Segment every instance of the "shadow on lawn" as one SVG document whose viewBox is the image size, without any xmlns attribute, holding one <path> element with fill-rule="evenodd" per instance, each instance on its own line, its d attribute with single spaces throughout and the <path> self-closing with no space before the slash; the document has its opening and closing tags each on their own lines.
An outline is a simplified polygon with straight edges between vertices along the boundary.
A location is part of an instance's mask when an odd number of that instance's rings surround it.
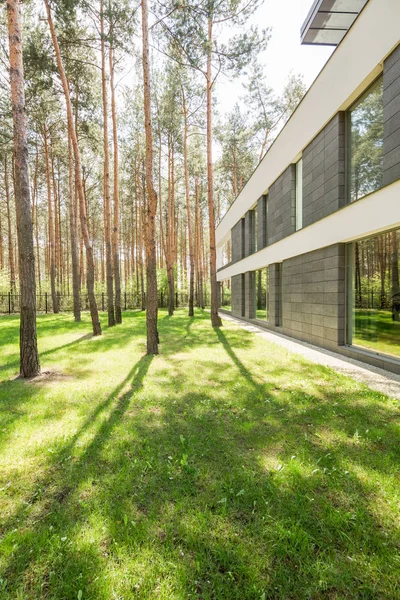
<svg viewBox="0 0 400 600">
<path fill-rule="evenodd" d="M 292 371 L 289 365 L 267 371 L 268 382 L 256 380 L 236 350 L 250 348 L 255 338 L 247 332 L 233 329 L 197 332 L 186 322 L 186 337 L 182 340 L 182 324 L 167 322 L 171 332 L 165 343 L 173 376 L 154 392 L 149 386 L 160 376 L 155 368 L 143 386 L 153 358 L 143 356 L 129 374 L 89 416 L 76 435 L 49 459 L 48 477 L 38 482 L 26 505 L 1 528 L 3 532 L 17 527 L 19 533 L 10 533 L 10 544 L 17 540 L 18 550 L 9 552 L 4 575 L 16 598 L 20 594 L 33 598 L 76 598 L 80 588 L 84 598 L 100 600 L 115 596 L 127 598 L 189 598 L 223 600 L 373 598 L 396 598 L 395 581 L 391 587 L 387 582 L 395 567 L 395 549 L 399 541 L 393 522 L 388 524 L 376 509 L 377 488 L 365 477 L 366 472 L 388 473 L 398 461 L 398 430 L 393 408 L 358 392 L 355 399 L 325 389 L 327 369 L 303 363 L 297 371 L 313 383 L 313 395 L 296 386 L 289 391 L 274 384 L 285 376 L 288 387 Z M 169 357 L 179 347 L 179 331 L 185 350 L 214 338 L 224 348 L 229 364 L 219 364 L 205 356 L 200 368 L 207 371 L 210 380 L 225 381 L 217 399 L 212 388 L 190 389 L 187 367 Z M 80 453 L 79 445 L 93 426 L 97 431 Z M 369 438 L 363 439 L 364 429 L 353 435 L 361 425 L 369 429 Z M 92 540 L 81 533 L 91 528 L 96 532 Z M 118 572 L 114 579 L 103 575 Z M 176 377 L 181 381 L 177 394 Z"/>
</svg>

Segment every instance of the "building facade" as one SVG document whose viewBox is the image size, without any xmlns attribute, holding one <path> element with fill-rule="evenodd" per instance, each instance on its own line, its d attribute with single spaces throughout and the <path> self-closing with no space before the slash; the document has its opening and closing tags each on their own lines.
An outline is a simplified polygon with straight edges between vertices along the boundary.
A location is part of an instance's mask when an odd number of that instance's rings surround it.
<svg viewBox="0 0 400 600">
<path fill-rule="evenodd" d="M 220 308 L 240 318 L 257 322 L 267 328 L 370 363 L 400 373 L 400 39 L 399 34 L 400 2 L 393 0 L 316 0 L 302 29 L 303 43 L 329 43 L 337 46 L 331 57 L 217 228 L 218 279 L 220 283 Z M 227 243 L 230 247 L 230 263 L 227 262 Z"/>
</svg>

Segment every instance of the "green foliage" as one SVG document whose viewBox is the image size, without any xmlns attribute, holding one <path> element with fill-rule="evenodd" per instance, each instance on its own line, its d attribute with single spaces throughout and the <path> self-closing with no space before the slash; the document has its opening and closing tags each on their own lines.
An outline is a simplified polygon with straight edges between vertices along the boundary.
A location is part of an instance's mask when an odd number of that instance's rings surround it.
<svg viewBox="0 0 400 600">
<path fill-rule="evenodd" d="M 161 354 L 155 358 L 145 355 L 145 313 L 125 313 L 123 326 L 106 328 L 101 338 L 90 337 L 90 317 L 85 313 L 81 324 L 74 324 L 69 315 L 39 317 L 38 331 L 44 375 L 34 383 L 10 379 L 18 369 L 18 318 L 10 317 L 0 319 L 1 484 L 0 597 L 7 598 L 51 599 L 70 598 L 105 600 L 112 598 L 254 600 L 268 599 L 325 600 L 329 598 L 399 600 L 398 572 L 399 518 L 398 456 L 400 404 L 324 367 L 312 364 L 228 322 L 218 332 L 209 326 L 209 315 L 197 311 L 195 319 L 186 318 L 186 311 L 177 311 L 173 319 L 160 312 Z"/>
</svg>

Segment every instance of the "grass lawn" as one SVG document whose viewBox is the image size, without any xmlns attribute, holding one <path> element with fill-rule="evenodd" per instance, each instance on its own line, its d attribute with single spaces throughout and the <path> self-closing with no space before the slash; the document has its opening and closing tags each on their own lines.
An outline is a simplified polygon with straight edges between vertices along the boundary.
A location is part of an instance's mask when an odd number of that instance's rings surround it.
<svg viewBox="0 0 400 600">
<path fill-rule="evenodd" d="M 229 322 L 217 332 L 210 327 L 208 315 L 199 312 L 190 320 L 182 309 L 172 318 L 160 313 L 161 356 L 144 357 L 145 323 L 144 313 L 124 313 L 124 325 L 108 330 L 103 319 L 104 335 L 98 339 L 91 338 L 88 314 L 81 325 L 74 324 L 69 315 L 39 317 L 38 328 L 43 369 L 54 373 L 33 383 L 11 380 L 18 368 L 18 318 L 0 318 L 0 399 L 1 403 L 0 448 L 0 598 L 33 600 L 190 599 L 207 600 L 400 599 L 400 404 L 340 375 L 296 357 Z"/>
<path fill-rule="evenodd" d="M 396 322 L 392 320 L 392 312 L 387 310 L 355 310 L 355 316 L 353 340 L 353 344 L 365 347 L 374 351 L 394 355 L 400 358 L 400 322 Z"/>
</svg>

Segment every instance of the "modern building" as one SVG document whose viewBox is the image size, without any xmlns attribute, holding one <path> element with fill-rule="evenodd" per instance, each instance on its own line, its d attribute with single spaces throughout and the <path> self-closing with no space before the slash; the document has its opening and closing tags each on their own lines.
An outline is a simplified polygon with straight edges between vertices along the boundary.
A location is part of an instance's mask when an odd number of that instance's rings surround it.
<svg viewBox="0 0 400 600">
<path fill-rule="evenodd" d="M 400 373 L 400 287 L 399 282 L 400 224 L 400 0 L 316 0 L 301 30 L 302 43 L 336 45 L 333 54 L 232 205 L 217 228 L 217 253 L 221 311 L 230 310 L 233 316 L 256 322 L 269 329 L 370 363 Z M 225 250 L 228 241 L 231 248 L 229 264 Z"/>
</svg>

